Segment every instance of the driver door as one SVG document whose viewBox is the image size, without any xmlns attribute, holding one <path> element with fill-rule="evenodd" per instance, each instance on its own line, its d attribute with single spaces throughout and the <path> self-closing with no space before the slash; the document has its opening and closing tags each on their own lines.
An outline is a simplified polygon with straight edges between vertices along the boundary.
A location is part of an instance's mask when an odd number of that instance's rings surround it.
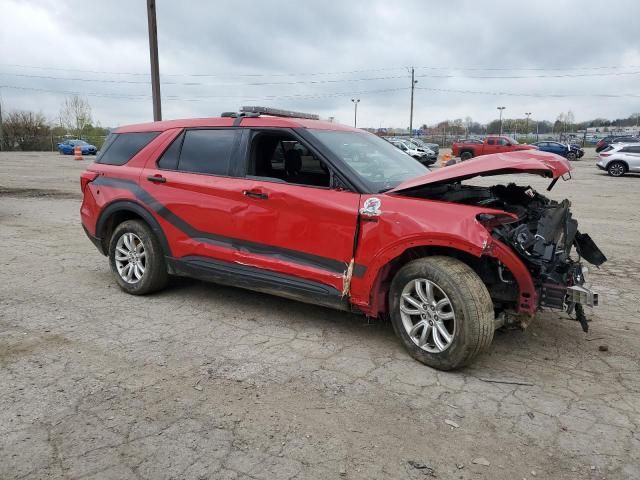
<svg viewBox="0 0 640 480">
<path fill-rule="evenodd" d="M 250 265 L 330 286 L 335 295 L 340 295 L 343 288 L 343 276 L 353 257 L 360 194 L 331 186 L 332 171 L 320 155 L 292 132 L 281 130 L 252 130 L 246 161 L 246 175 L 243 189 L 244 203 L 241 228 L 243 240 L 238 256 L 238 261 Z"/>
</svg>

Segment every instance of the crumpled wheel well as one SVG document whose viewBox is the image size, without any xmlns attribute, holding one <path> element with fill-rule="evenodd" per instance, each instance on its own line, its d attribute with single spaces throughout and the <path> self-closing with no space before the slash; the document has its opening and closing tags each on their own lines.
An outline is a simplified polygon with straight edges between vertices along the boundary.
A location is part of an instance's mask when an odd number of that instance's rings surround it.
<svg viewBox="0 0 640 480">
<path fill-rule="evenodd" d="M 501 290 L 496 292 L 500 300 L 507 301 L 517 301 L 518 288 L 514 280 L 513 284 L 501 281 L 497 276 L 499 261 L 493 257 L 487 256 L 477 257 L 469 253 L 454 248 L 438 246 L 421 246 L 407 249 L 400 255 L 389 262 L 379 271 L 371 292 L 371 304 L 379 315 L 385 315 L 388 311 L 388 295 L 391 282 L 398 271 L 406 264 L 414 259 L 436 255 L 453 257 L 463 262 L 472 268 L 487 285 L 492 297 L 495 289 L 489 287 L 494 283 L 501 286 Z M 502 269 L 506 280 L 514 278 L 506 267 Z"/>
</svg>

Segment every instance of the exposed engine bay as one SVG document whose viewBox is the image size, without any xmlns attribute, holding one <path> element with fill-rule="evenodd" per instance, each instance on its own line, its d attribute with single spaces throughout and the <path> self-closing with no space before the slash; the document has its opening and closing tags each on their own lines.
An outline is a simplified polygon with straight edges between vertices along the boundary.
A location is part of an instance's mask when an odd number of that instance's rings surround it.
<svg viewBox="0 0 640 480">
<path fill-rule="evenodd" d="M 574 310 L 586 332 L 586 321 L 582 312 L 582 305 L 597 305 L 597 296 L 584 287 L 586 269 L 580 263 L 581 258 L 598 267 L 607 259 L 587 234 L 579 233 L 578 223 L 572 216 L 568 199 L 558 202 L 541 195 L 529 186 L 523 187 L 512 183 L 487 187 L 464 185 L 458 182 L 454 183 L 427 185 L 412 192 L 412 196 L 490 208 L 507 212 L 516 216 L 479 215 L 478 220 L 490 230 L 493 237 L 510 246 L 523 260 L 530 270 L 539 293 L 541 307 L 564 310 L 571 314 Z M 515 292 L 508 290 L 510 285 L 515 287 L 509 272 L 499 264 L 497 268 L 498 282 L 494 282 L 489 272 L 484 272 L 483 276 L 493 298 L 506 300 Z M 571 256 L 574 246 L 576 259 Z"/>
</svg>

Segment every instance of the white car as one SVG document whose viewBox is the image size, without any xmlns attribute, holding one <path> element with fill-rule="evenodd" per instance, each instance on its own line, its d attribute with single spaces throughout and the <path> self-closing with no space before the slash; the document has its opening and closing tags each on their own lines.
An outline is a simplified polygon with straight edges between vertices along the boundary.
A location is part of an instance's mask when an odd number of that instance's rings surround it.
<svg viewBox="0 0 640 480">
<path fill-rule="evenodd" d="M 615 143 L 602 150 L 599 154 L 599 160 L 597 163 L 597 167 L 608 172 L 610 176 L 619 177 L 627 173 L 640 173 L 640 143 Z"/>
<path fill-rule="evenodd" d="M 412 157 L 419 160 L 423 157 L 427 156 L 426 152 L 418 150 L 416 146 L 410 143 L 402 141 L 392 140 L 391 143 L 398 148 Z"/>
</svg>

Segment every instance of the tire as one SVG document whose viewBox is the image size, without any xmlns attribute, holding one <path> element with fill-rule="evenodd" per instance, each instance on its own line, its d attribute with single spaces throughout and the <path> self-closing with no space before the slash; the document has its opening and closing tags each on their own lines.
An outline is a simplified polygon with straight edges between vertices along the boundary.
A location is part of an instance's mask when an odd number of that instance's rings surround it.
<svg viewBox="0 0 640 480">
<path fill-rule="evenodd" d="M 161 244 L 145 222 L 138 220 L 129 220 L 120 224 L 115 228 L 110 240 L 108 253 L 110 266 L 120 288 L 129 294 L 142 295 L 158 291 L 165 287 L 168 281 L 168 272 Z M 126 252 L 137 253 L 137 257 L 132 259 L 137 265 L 129 260 L 129 255 L 125 255 Z"/>
<path fill-rule="evenodd" d="M 431 367 L 441 370 L 454 370 L 469 364 L 480 353 L 489 347 L 493 338 L 495 326 L 493 304 L 487 288 L 476 273 L 466 264 L 452 257 L 436 256 L 418 259 L 410 262 L 400 269 L 392 281 L 389 294 L 390 318 L 395 331 L 410 354 L 413 358 Z M 420 289 L 432 305 L 436 304 L 436 308 L 418 309 L 415 304 L 407 302 L 406 295 L 421 300 L 416 288 L 416 280 L 421 285 Z M 439 333 L 441 329 L 437 327 L 440 347 L 432 331 L 438 322 L 445 327 L 450 338 L 448 342 L 445 336 Z M 416 327 L 418 323 L 423 323 L 422 328 L 414 329 L 415 333 L 411 336 L 411 327 Z M 425 287 L 425 281 L 431 283 L 431 297 Z M 444 349 L 440 348 L 444 343 L 447 343 Z M 431 322 L 432 326 L 427 327 L 427 322 Z M 454 319 L 445 319 L 452 315 Z M 419 346 L 424 339 L 424 344 Z"/>
<path fill-rule="evenodd" d="M 570 161 L 574 161 L 578 158 L 577 157 L 575 152 L 568 152 L 566 156 L 566 159 Z"/>
<path fill-rule="evenodd" d="M 617 161 L 612 161 L 607 167 L 608 174 L 614 177 L 620 177 L 625 174 L 627 170 L 626 166 L 623 162 Z"/>
<path fill-rule="evenodd" d="M 460 157 L 462 161 L 465 161 L 470 159 L 474 157 L 473 156 L 472 152 L 466 151 L 461 153 Z"/>
</svg>

